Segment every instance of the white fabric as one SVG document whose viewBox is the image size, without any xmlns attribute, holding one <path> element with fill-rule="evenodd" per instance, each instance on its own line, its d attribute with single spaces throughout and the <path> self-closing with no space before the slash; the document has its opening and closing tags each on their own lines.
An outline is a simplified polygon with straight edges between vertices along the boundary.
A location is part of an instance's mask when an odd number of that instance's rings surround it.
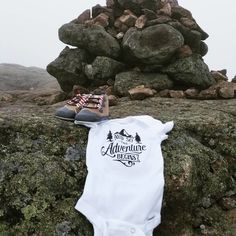
<svg viewBox="0 0 236 236">
<path fill-rule="evenodd" d="M 96 124 L 90 129 L 87 146 L 86 161 L 88 172 L 83 194 L 76 204 L 75 208 L 86 216 L 93 225 L 95 236 L 151 236 L 154 228 L 159 224 L 161 219 L 160 215 L 162 202 L 164 182 L 163 167 L 163 159 L 161 149 L 161 142 L 168 137 L 166 133 L 172 130 L 174 124 L 172 121 L 164 124 L 160 121 L 155 119 L 150 116 L 131 116 L 124 118 L 110 120 Z"/>
</svg>

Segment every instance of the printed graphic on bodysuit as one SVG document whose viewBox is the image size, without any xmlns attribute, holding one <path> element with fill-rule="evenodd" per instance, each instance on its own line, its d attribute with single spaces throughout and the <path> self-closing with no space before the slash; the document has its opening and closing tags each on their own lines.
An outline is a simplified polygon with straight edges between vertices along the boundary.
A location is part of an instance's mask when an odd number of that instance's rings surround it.
<svg viewBox="0 0 236 236">
<path fill-rule="evenodd" d="M 145 150 L 146 152 L 146 145 L 143 144 L 140 135 L 136 132 L 134 136 L 130 134 L 124 129 L 120 130 L 122 131 L 111 133 L 113 132 L 109 131 L 106 138 L 107 144 L 107 145 L 101 147 L 101 152 L 102 156 L 108 156 L 114 160 L 119 162 L 123 164 L 123 165 L 127 167 L 131 167 L 140 162 L 140 156 Z"/>
</svg>

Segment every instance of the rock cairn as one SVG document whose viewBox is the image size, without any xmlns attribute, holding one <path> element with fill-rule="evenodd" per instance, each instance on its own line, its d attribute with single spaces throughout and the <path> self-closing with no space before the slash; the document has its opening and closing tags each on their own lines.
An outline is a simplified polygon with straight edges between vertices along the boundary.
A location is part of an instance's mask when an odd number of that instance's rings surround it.
<svg viewBox="0 0 236 236">
<path fill-rule="evenodd" d="M 202 57 L 207 54 L 208 48 L 204 40 L 208 38 L 208 34 L 197 24 L 190 11 L 178 5 L 177 0 L 107 0 L 106 6 L 97 5 L 90 9 L 86 10 L 74 20 L 60 27 L 59 32 L 59 39 L 66 44 L 74 47 L 72 48 L 66 47 L 55 60 L 47 66 L 47 71 L 57 79 L 63 91 L 69 94 L 74 88 L 86 89 L 97 92 L 105 92 L 115 100 L 115 96 L 128 96 L 132 99 L 143 99 L 147 97 L 154 96 L 181 98 L 207 99 L 228 98 L 234 98 L 236 93 L 236 83 L 228 82 L 226 70 L 218 71 L 210 71 Z"/>
</svg>

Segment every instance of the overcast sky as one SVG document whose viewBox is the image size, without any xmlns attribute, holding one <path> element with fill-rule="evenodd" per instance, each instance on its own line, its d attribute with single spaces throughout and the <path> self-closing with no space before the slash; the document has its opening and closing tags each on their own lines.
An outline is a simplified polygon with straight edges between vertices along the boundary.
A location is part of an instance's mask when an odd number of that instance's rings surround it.
<svg viewBox="0 0 236 236">
<path fill-rule="evenodd" d="M 82 12 L 86 9 L 90 8 L 96 4 L 105 5 L 106 0 L 49 0 L 45 1 L 39 0 L 0 0 L 0 28 L 1 32 L 0 37 L 0 63 L 14 63 L 26 66 L 35 66 L 45 68 L 50 62 L 56 58 L 65 46 L 58 38 L 58 28 L 62 25 L 76 18 Z M 217 1 L 213 0 L 179 0 L 179 4 L 192 12 L 193 16 L 199 25 L 210 35 L 206 42 L 209 48 L 208 54 L 204 57 L 204 61 L 208 64 L 210 70 L 214 70 L 227 69 L 229 78 L 232 78 L 236 73 L 236 45 L 235 41 L 236 35 L 236 28 L 233 22 L 235 17 L 236 1 L 234 0 Z"/>
</svg>

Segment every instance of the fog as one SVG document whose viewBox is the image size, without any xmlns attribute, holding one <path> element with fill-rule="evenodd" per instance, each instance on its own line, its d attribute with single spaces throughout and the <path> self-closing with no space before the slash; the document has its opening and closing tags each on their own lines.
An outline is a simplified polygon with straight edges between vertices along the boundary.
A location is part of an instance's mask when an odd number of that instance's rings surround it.
<svg viewBox="0 0 236 236">
<path fill-rule="evenodd" d="M 6 0 L 8 1 L 0 0 L 1 5 L 0 12 L 0 27 L 1 31 L 0 44 L 0 63 L 14 63 L 26 66 L 35 66 L 45 68 L 51 61 L 55 59 L 66 45 L 59 41 L 58 36 L 58 28 L 62 25 L 76 18 L 82 12 L 86 9 L 90 8 L 96 4 L 105 5 L 106 0 L 71 0 L 67 1 L 63 0 L 51 0 L 47 1 L 33 0 Z M 179 0 L 179 4 L 192 12 L 193 16 L 199 25 L 209 34 L 209 38 L 205 41 L 209 48 L 208 54 L 204 57 L 204 61 L 206 62 L 211 70 L 228 69 L 228 78 L 232 78 L 236 74 L 236 70 L 234 64 L 236 52 L 235 38 L 236 34 L 236 28 L 231 21 L 234 19 L 234 11 L 236 8 L 236 1 L 232 0 L 225 0 L 223 5 L 222 1 L 205 0 Z"/>
</svg>

